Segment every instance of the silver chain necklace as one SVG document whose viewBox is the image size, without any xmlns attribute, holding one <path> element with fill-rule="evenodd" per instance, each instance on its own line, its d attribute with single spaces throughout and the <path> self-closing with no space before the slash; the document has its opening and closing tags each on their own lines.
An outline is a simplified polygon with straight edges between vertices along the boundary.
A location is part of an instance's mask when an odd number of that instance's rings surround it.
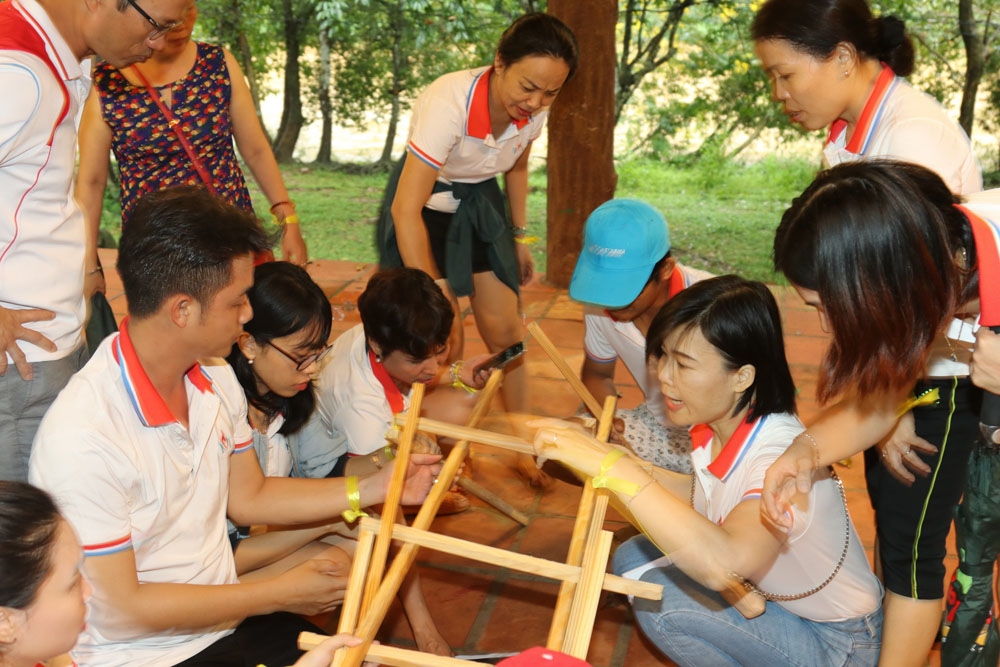
<svg viewBox="0 0 1000 667">
<path fill-rule="evenodd" d="M 788 602 L 805 598 L 818 592 L 824 588 L 834 579 L 841 569 L 849 551 L 851 525 L 845 489 L 841 480 L 832 467 L 827 467 L 828 471 L 837 485 L 844 509 L 845 537 L 843 549 L 839 559 L 831 574 L 820 584 L 802 593 L 791 595 L 772 593 L 763 590 L 745 578 L 742 583 L 746 590 L 759 595 L 767 600 Z M 696 478 L 692 475 L 691 495 L 690 500 L 692 508 L 694 508 L 694 501 Z"/>
</svg>

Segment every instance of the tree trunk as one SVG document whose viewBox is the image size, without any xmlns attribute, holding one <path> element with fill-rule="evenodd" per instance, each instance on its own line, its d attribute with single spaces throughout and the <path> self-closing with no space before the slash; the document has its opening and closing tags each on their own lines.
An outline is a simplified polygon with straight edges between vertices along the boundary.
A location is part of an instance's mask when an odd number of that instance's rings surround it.
<svg viewBox="0 0 1000 667">
<path fill-rule="evenodd" d="M 332 105 L 330 95 L 331 74 L 330 57 L 331 57 L 329 39 L 325 30 L 320 29 L 319 34 L 320 56 L 320 70 L 318 86 L 318 96 L 322 119 L 322 131 L 319 150 L 316 158 L 316 162 L 329 165 L 332 161 Z"/>
<path fill-rule="evenodd" d="M 401 10 L 397 7 L 393 15 L 394 33 L 392 52 L 392 71 L 391 114 L 388 129 L 382 152 L 377 163 L 378 168 L 387 169 L 392 163 L 393 157 L 392 152 L 400 114 L 400 97 L 403 87 L 401 82 L 403 71 L 406 66 L 406 59 L 402 52 L 402 42 L 405 30 L 404 19 Z"/>
<path fill-rule="evenodd" d="M 964 79 L 959 122 L 967 135 L 971 138 L 974 126 L 976 95 L 985 70 L 986 58 L 982 32 L 977 32 L 973 6 L 973 0 L 959 0 L 959 26 L 966 53 L 966 67 Z"/>
<path fill-rule="evenodd" d="M 280 125 L 273 146 L 275 157 L 279 162 L 291 162 L 295 145 L 304 122 L 301 103 L 299 58 L 300 54 L 300 22 L 294 11 L 292 0 L 282 0 L 285 43 L 285 70 L 283 100 L 283 108 Z"/>
<path fill-rule="evenodd" d="M 559 287 L 567 288 L 582 245 L 583 227 L 587 217 L 596 207 L 614 196 L 617 179 L 613 161 L 615 102 L 616 29 L 618 5 L 617 0 L 593 0 L 584 3 L 577 0 L 549 0 L 548 12 L 561 19 L 574 31 L 580 46 L 580 65 L 574 78 L 564 86 L 552 108 L 549 122 L 547 212 L 547 282 Z"/>
</svg>

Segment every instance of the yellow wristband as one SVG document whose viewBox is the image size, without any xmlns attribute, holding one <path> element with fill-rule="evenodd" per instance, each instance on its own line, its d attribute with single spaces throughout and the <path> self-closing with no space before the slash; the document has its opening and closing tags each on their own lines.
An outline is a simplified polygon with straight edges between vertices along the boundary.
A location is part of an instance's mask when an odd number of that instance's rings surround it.
<svg viewBox="0 0 1000 667">
<path fill-rule="evenodd" d="M 278 220 L 278 224 L 286 226 L 289 225 L 295 225 L 299 224 L 300 220 L 297 214 L 293 214 L 285 217 L 285 218 Z"/>
<path fill-rule="evenodd" d="M 346 485 L 346 491 L 350 509 L 344 511 L 342 515 L 347 522 L 351 523 L 364 516 L 369 515 L 361 509 L 360 502 L 360 495 L 358 477 L 353 475 L 347 477 L 345 481 Z"/>
<path fill-rule="evenodd" d="M 591 483 L 594 489 L 606 488 L 613 492 L 620 493 L 629 497 L 634 497 L 639 491 L 639 484 L 617 478 L 609 477 L 607 474 L 616 463 L 624 456 L 624 452 L 617 449 L 613 449 L 603 458 L 598 475 L 592 478 Z"/>
<path fill-rule="evenodd" d="M 477 393 L 479 390 L 465 383 L 460 379 L 460 372 L 464 365 L 464 360 L 460 360 L 453 363 L 449 369 L 452 381 L 451 386 L 455 388 L 460 388 L 471 394 Z"/>
<path fill-rule="evenodd" d="M 525 245 L 533 245 L 539 241 L 541 237 L 535 236 L 515 236 L 514 240 L 517 243 Z"/>
</svg>

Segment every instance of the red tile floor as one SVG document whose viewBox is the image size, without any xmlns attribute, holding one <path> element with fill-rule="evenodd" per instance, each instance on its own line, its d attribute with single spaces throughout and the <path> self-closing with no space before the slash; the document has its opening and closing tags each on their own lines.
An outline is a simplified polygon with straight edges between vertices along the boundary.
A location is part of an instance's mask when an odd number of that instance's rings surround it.
<svg viewBox="0 0 1000 667">
<path fill-rule="evenodd" d="M 457 653 L 515 651 L 545 643 L 558 586 L 551 581 L 464 559 L 450 554 L 423 550 L 417 559 L 429 608 L 441 631 Z M 434 531 L 490 545 L 563 562 L 580 496 L 579 488 L 557 480 L 546 490 L 530 488 L 510 467 L 511 454 L 479 445 L 474 450 L 474 478 L 531 517 L 526 528 L 475 498 L 468 512 L 435 519 Z M 818 410 L 814 399 L 817 365 L 827 341 L 815 314 L 789 288 L 773 288 L 783 313 L 787 354 L 799 392 L 800 415 L 807 420 Z M 615 596 L 605 596 L 597 617 L 588 659 L 595 667 L 641 667 L 673 664 L 655 651 L 633 627 L 627 605 Z M 536 320 L 573 368 L 579 368 L 583 358 L 582 306 L 569 299 L 565 290 L 554 289 L 537 278 L 521 292 L 526 324 Z M 334 333 L 345 331 L 359 322 L 355 302 L 374 269 L 374 265 L 320 260 L 310 263 L 309 272 L 329 296 L 334 309 Z M 543 352 L 529 342 L 526 358 L 533 414 L 565 417 L 576 412 L 581 402 Z M 875 534 L 859 454 L 849 467 L 837 466 L 847 491 L 849 507 L 862 540 L 871 554 Z M 412 635 L 398 607 L 391 611 L 379 636 L 384 643 L 413 648 Z M 616 377 L 624 408 L 638 405 L 642 395 L 621 364 Z M 486 352 L 467 307 L 464 320 L 467 355 Z M 108 296 L 117 316 L 123 316 L 127 306 L 115 272 L 108 271 Z M 627 524 L 611 509 L 605 527 L 613 532 Z M 104 267 L 114 267 L 115 250 L 101 250 Z M 947 563 L 949 574 L 956 564 L 952 542 Z M 939 665 L 937 651 L 930 656 L 929 665 Z"/>
</svg>

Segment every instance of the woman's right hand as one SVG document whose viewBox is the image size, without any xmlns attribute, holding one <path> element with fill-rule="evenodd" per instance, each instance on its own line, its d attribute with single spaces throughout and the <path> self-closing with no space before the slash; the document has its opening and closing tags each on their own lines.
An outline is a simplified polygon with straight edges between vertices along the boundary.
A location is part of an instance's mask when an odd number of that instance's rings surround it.
<svg viewBox="0 0 1000 667">
<path fill-rule="evenodd" d="M 771 464 L 765 475 L 762 493 L 762 504 L 766 517 L 776 525 L 787 530 L 792 529 L 792 501 L 798 494 L 806 494 L 811 490 L 815 465 L 815 454 L 813 446 L 801 435 Z"/>
</svg>

